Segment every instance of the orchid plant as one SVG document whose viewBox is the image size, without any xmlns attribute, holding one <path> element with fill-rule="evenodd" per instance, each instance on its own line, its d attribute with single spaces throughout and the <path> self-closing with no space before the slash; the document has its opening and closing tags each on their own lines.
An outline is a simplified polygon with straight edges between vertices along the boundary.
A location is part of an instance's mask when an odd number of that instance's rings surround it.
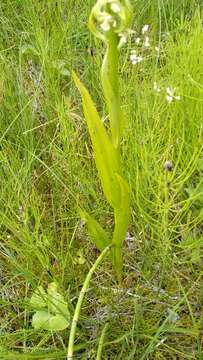
<svg viewBox="0 0 203 360">
<path fill-rule="evenodd" d="M 101 68 L 101 82 L 109 117 L 110 129 L 107 131 L 98 113 L 95 105 L 87 89 L 79 79 L 75 73 L 73 73 L 73 79 L 81 94 L 82 98 L 84 115 L 86 120 L 92 142 L 95 161 L 104 194 L 107 200 L 112 207 L 114 212 L 114 229 L 111 239 L 108 234 L 92 216 L 84 210 L 80 209 L 81 218 L 86 222 L 90 236 L 92 240 L 99 250 L 104 250 L 107 246 L 111 245 L 111 259 L 119 281 L 120 282 L 122 278 L 123 261 L 122 258 L 122 247 L 126 234 L 130 219 L 130 191 L 129 186 L 124 178 L 121 163 L 120 145 L 123 136 L 124 120 L 121 104 L 119 90 L 119 79 L 118 72 L 120 48 L 125 41 L 131 25 L 132 15 L 132 9 L 129 0 L 98 0 L 91 12 L 89 20 L 89 29 L 95 36 L 103 41 L 106 47 L 106 51 Z"/>
</svg>

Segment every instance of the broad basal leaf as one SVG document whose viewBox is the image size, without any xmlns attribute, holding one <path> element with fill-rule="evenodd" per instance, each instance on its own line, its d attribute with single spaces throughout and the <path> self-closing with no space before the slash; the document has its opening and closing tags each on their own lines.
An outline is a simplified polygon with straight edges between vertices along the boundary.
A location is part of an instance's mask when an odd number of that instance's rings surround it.
<svg viewBox="0 0 203 360">
<path fill-rule="evenodd" d="M 69 320 L 68 320 L 61 315 L 60 314 L 54 315 L 46 311 L 37 311 L 34 315 L 32 321 L 32 326 L 36 329 L 41 329 L 51 331 L 58 331 L 66 329 L 69 325 Z"/>
<path fill-rule="evenodd" d="M 45 329 L 46 331 L 47 327 L 49 331 L 49 321 L 52 315 L 51 315 L 46 311 L 44 311 L 40 310 L 42 311 L 38 311 L 33 315 L 32 322 L 32 326 L 36 329 Z"/>
<path fill-rule="evenodd" d="M 65 316 L 67 317 L 71 316 L 69 314 L 67 303 L 62 295 L 57 291 L 57 287 L 56 283 L 53 282 L 48 285 L 48 308 L 51 313 L 60 314 Z"/>
<path fill-rule="evenodd" d="M 35 309 L 41 309 L 47 306 L 47 295 L 45 291 L 42 286 L 39 286 L 33 294 L 30 300 L 30 305 Z"/>
<path fill-rule="evenodd" d="M 46 330 L 55 331 L 62 330 L 68 327 L 70 322 L 70 315 L 67 303 L 62 295 L 57 291 L 57 283 L 53 282 L 48 285 L 48 289 L 47 294 L 44 289 L 40 285 L 34 293 L 30 300 L 30 304 L 36 311 L 32 319 L 32 324 L 35 329 L 42 329 Z"/>
</svg>

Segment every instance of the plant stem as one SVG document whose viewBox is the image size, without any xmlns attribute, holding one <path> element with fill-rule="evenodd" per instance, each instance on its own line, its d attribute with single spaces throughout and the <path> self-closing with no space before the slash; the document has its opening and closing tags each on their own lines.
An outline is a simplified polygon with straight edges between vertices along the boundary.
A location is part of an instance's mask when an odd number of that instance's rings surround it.
<svg viewBox="0 0 203 360">
<path fill-rule="evenodd" d="M 104 340 L 104 336 L 105 338 L 106 331 L 109 325 L 109 323 L 108 324 L 107 322 L 102 330 L 101 336 L 99 342 L 97 354 L 96 360 L 101 360 L 102 351 Z"/>
<path fill-rule="evenodd" d="M 87 275 L 79 296 L 75 310 L 71 326 L 69 340 L 67 358 L 67 360 L 73 360 L 74 342 L 77 324 L 80 313 L 81 308 L 84 296 L 87 290 L 92 276 L 95 271 L 104 258 L 108 253 L 111 247 L 111 245 L 109 245 L 103 250 L 89 271 Z"/>
<path fill-rule="evenodd" d="M 112 136 L 112 141 L 115 147 L 115 148 L 119 148 L 120 143 L 122 134 L 123 118 L 122 112 L 120 104 L 119 86 L 118 75 L 119 49 L 118 51 L 118 35 L 111 31 L 108 36 L 108 41 L 106 53 L 103 62 L 101 70 L 101 79 L 102 83 L 103 91 L 105 98 L 109 115 L 111 132 Z"/>
</svg>

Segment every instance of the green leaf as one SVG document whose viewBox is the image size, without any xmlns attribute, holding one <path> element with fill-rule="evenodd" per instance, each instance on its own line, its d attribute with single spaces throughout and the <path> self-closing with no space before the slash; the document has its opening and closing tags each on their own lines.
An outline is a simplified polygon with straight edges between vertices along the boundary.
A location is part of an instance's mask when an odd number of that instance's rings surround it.
<svg viewBox="0 0 203 360">
<path fill-rule="evenodd" d="M 32 322 L 32 326 L 36 329 L 48 329 L 49 331 L 49 321 L 52 315 L 47 312 L 48 311 L 44 311 L 40 310 L 42 311 L 38 311 L 33 315 Z"/>
<path fill-rule="evenodd" d="M 85 211 L 80 209 L 79 210 L 81 218 L 87 223 L 87 225 L 88 231 L 91 239 L 94 244 L 96 245 L 99 250 L 103 250 L 105 247 L 109 245 L 111 241 L 110 241 L 106 232 L 105 231 L 97 221 L 90 215 Z"/>
<path fill-rule="evenodd" d="M 69 325 L 70 323 L 70 319 L 67 319 L 63 316 L 59 314 L 55 315 L 57 316 L 52 316 L 49 323 L 50 329 L 50 330 L 54 331 L 58 331 L 66 329 Z"/>
<path fill-rule="evenodd" d="M 34 309 L 38 309 L 43 308 L 47 306 L 47 295 L 45 291 L 42 286 L 39 286 L 33 294 L 30 300 L 30 304 Z"/>
<path fill-rule="evenodd" d="M 61 315 L 60 314 L 54 315 L 46 311 L 37 311 L 34 315 L 32 321 L 32 326 L 36 329 L 41 329 L 51 331 L 58 331 L 66 329 L 69 325 L 69 320 L 68 320 Z"/>
<path fill-rule="evenodd" d="M 118 207 L 120 202 L 120 188 L 118 180 L 115 175 L 115 174 L 120 172 L 120 164 L 118 152 L 112 143 L 101 120 L 94 104 L 88 91 L 85 87 L 81 82 L 75 73 L 73 73 L 73 77 L 74 81 L 80 92 L 82 97 L 84 114 L 88 127 L 93 146 L 94 154 L 97 168 L 101 181 L 103 190 L 106 197 L 109 203 L 114 207 Z"/>
<path fill-rule="evenodd" d="M 67 303 L 64 298 L 57 290 L 57 285 L 54 281 L 48 285 L 48 290 L 46 294 L 45 290 L 40 285 L 31 298 L 30 303 L 33 308 L 37 310 L 33 316 L 32 320 L 32 324 L 35 329 L 42 329 L 51 331 L 55 331 L 62 330 L 68 327 L 70 322 L 70 315 Z"/>
<path fill-rule="evenodd" d="M 69 317 L 69 313 L 67 303 L 64 298 L 61 294 L 57 292 L 57 284 L 54 282 L 53 282 L 48 285 L 48 305 L 49 311 L 53 313 L 58 314 L 58 313 Z"/>
</svg>

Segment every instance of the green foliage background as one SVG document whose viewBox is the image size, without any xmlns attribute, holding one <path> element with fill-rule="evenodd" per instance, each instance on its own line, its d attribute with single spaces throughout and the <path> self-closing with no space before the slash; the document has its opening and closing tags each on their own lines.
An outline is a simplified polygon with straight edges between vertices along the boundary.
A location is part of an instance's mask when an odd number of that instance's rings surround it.
<svg viewBox="0 0 203 360">
<path fill-rule="evenodd" d="M 83 117 L 80 98 L 69 73 L 74 69 L 90 90 L 101 116 L 105 117 L 99 74 L 104 49 L 100 43 L 95 42 L 86 25 L 89 14 L 94 1 L 60 1 L 2 0 L 0 4 L 0 115 L 0 264 L 1 283 L 0 318 L 0 355 L 3 359 L 58 358 L 65 359 L 69 330 L 56 334 L 34 330 L 31 325 L 32 310 L 29 306 L 29 299 L 39 284 L 45 286 L 56 280 L 64 297 L 70 299 L 69 308 L 71 315 L 87 271 L 98 255 L 97 251 L 87 239 L 87 233 L 79 218 L 77 210 L 78 202 L 105 226 L 113 227 L 112 211 L 104 200 L 95 167 L 89 135 Z M 83 357 L 94 359 L 102 328 L 109 321 L 103 351 L 103 359 L 202 359 L 202 249 L 203 187 L 202 183 L 203 161 L 202 151 L 203 87 L 203 72 L 202 68 L 203 48 L 201 1 L 139 1 L 133 2 L 134 10 L 133 28 L 139 33 L 143 24 L 151 24 L 150 40 L 154 47 L 161 41 L 161 56 L 159 62 L 151 49 L 143 63 L 133 67 L 129 60 L 130 50 L 135 47 L 133 40 L 122 50 L 120 71 L 123 110 L 128 121 L 122 146 L 125 175 L 132 189 L 132 219 L 124 248 L 124 288 L 118 289 L 112 278 L 112 271 L 109 261 L 96 273 L 82 311 L 77 338 L 77 350 Z M 161 87 L 172 86 L 181 97 L 181 101 L 168 104 L 163 93 L 157 96 L 152 88 L 155 80 Z M 172 172 L 165 171 L 164 163 L 170 160 L 173 168 Z M 162 35 L 169 31 L 169 36 L 164 40 Z"/>
</svg>

